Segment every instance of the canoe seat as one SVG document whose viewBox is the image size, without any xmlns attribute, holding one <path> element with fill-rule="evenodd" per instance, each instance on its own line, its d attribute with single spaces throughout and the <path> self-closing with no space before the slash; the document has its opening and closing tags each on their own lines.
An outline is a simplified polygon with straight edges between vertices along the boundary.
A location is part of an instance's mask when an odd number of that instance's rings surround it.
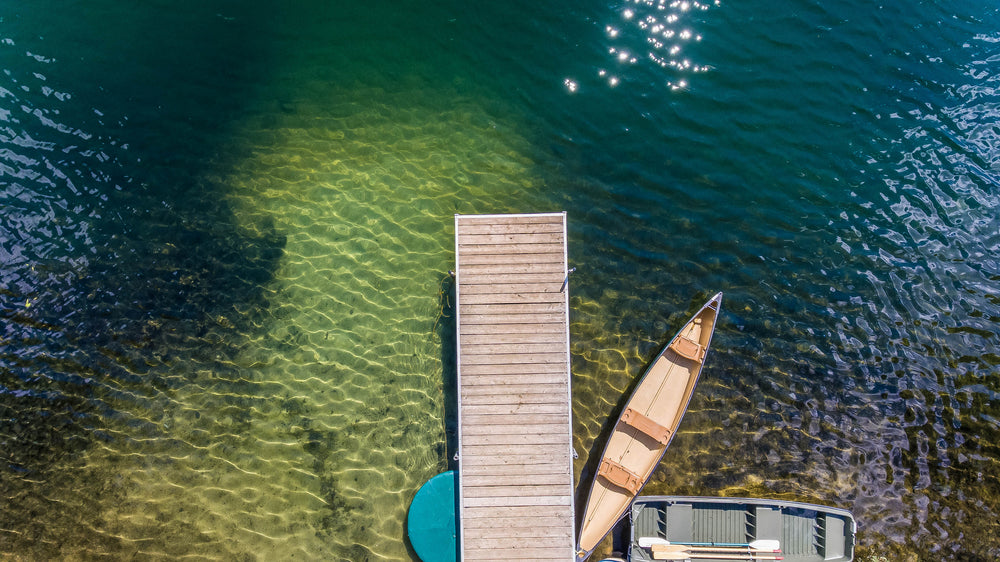
<svg viewBox="0 0 1000 562">
<path fill-rule="evenodd" d="M 685 358 L 701 363 L 703 360 L 706 352 L 705 347 L 690 339 L 679 335 L 670 345 L 670 348 L 679 355 Z"/>
<path fill-rule="evenodd" d="M 603 459 L 598 470 L 598 475 L 603 477 L 612 484 L 628 491 L 633 494 L 638 494 L 643 484 L 642 478 L 627 468 L 609 459 Z"/>
<path fill-rule="evenodd" d="M 654 420 L 631 408 L 627 408 L 621 416 L 621 421 L 627 425 L 651 437 L 663 445 L 667 445 L 671 437 L 672 431 Z"/>
</svg>

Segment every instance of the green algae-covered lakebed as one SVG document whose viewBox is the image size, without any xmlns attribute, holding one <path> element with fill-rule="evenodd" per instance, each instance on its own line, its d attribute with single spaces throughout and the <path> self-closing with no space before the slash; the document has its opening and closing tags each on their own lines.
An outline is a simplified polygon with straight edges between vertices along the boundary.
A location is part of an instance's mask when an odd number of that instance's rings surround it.
<svg viewBox="0 0 1000 562">
<path fill-rule="evenodd" d="M 619 400 L 658 349 L 710 295 L 723 290 L 727 296 L 708 362 L 682 427 L 645 493 L 779 497 L 851 508 L 859 522 L 859 554 L 923 560 L 991 560 L 1000 556 L 1000 116 L 997 90 L 1000 14 L 993 3 L 881 5 L 856 0 L 764 2 L 639 1 L 463 4 L 455 2 L 92 2 L 68 4 L 43 0 L 0 6 L 0 557 L 18 560 L 152 559 L 413 561 L 405 537 L 406 507 L 422 483 L 449 466 L 454 429 L 449 269 L 454 268 L 454 213 L 568 212 L 573 402 L 577 477 L 600 448 Z"/>
</svg>

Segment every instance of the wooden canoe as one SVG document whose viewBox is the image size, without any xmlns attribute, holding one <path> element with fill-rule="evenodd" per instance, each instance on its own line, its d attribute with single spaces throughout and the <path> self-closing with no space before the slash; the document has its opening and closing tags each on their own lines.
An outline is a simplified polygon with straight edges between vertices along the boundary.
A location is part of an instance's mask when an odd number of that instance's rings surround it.
<svg viewBox="0 0 1000 562">
<path fill-rule="evenodd" d="M 649 366 L 625 406 L 603 452 L 588 498 L 582 520 L 577 548 L 577 561 L 584 561 L 610 531 L 628 512 L 629 507 L 658 464 L 678 428 L 689 403 L 706 358 L 721 305 L 722 293 L 718 293 L 707 302 L 668 343 Z"/>
</svg>

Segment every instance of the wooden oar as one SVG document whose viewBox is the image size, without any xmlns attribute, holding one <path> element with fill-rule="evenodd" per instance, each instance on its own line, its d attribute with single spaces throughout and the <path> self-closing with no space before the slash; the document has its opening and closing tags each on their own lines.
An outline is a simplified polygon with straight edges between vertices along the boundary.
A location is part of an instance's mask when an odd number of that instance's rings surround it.
<svg viewBox="0 0 1000 562">
<path fill-rule="evenodd" d="M 681 545 L 689 547 L 710 548 L 737 548 L 744 549 L 748 548 L 757 550 L 768 551 L 780 551 L 780 541 L 776 540 L 761 539 L 748 543 L 706 543 L 684 542 L 671 542 L 665 539 L 657 537 L 639 537 L 637 541 L 639 546 L 645 548 L 649 548 L 655 545 Z"/>
<path fill-rule="evenodd" d="M 712 547 L 690 546 L 682 544 L 654 544 L 650 546 L 652 551 L 657 552 L 711 552 L 757 554 L 781 554 L 780 549 L 764 549 L 744 547 Z"/>
<path fill-rule="evenodd" d="M 784 557 L 767 555 L 741 554 L 720 553 L 716 554 L 708 553 L 676 552 L 652 551 L 652 558 L 655 560 L 684 560 L 701 559 L 724 560 L 746 560 L 750 561 L 767 560 L 782 560 Z"/>
</svg>

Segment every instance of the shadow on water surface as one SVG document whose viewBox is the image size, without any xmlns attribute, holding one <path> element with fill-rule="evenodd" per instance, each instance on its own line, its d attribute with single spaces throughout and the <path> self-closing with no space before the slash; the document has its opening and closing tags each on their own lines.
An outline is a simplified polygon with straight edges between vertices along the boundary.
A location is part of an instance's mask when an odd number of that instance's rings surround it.
<svg viewBox="0 0 1000 562">
<path fill-rule="evenodd" d="M 457 391 L 457 344 L 455 294 L 455 278 L 449 273 L 443 276 L 439 284 L 438 295 L 439 312 L 434 325 L 433 332 L 441 342 L 440 360 L 442 368 L 443 424 L 444 441 L 437 444 L 436 456 L 442 460 L 441 472 L 448 471 L 456 471 L 455 485 L 458 485 L 457 440 L 458 436 Z M 420 560 L 409 538 L 409 523 L 408 512 L 414 498 L 410 497 L 407 508 L 407 518 L 404 523 L 401 541 L 405 544 L 408 555 L 414 560 Z M 459 510 L 458 494 L 456 489 L 453 512 L 457 526 Z"/>
<path fill-rule="evenodd" d="M 444 448 L 440 453 L 446 456 L 447 470 L 457 470 L 458 407 L 457 382 L 458 375 L 457 360 L 457 347 L 455 287 L 455 278 L 449 274 L 442 278 L 439 295 L 440 303 L 440 311 L 435 330 L 441 342 L 441 354 L 445 433 L 446 441 Z"/>
<path fill-rule="evenodd" d="M 4 120 L 1 163 L 9 173 L 0 178 L 0 252 L 5 258 L 0 277 L 0 442 L 4 443 L 0 473 L 0 494 L 6 505 L 0 531 L 0 551 L 40 559 L 87 551 L 111 554 L 135 549 L 116 537 L 99 513 L 127 497 L 128 450 L 147 439 L 163 439 L 164 414 L 173 404 L 172 394 L 202 375 L 190 367 L 196 363 L 212 369 L 211 380 L 198 381 L 220 395 L 237 422 L 253 383 L 227 363 L 259 328 L 267 304 L 265 290 L 285 246 L 284 237 L 265 225 L 255 233 L 240 229 L 221 195 L 227 187 L 211 178 L 228 164 L 217 157 L 230 118 L 239 113 L 246 96 L 216 97 L 217 81 L 248 73 L 261 60 L 247 40 L 255 23 L 245 22 L 235 35 L 217 32 L 228 22 L 205 11 L 181 16 L 179 9 L 148 21 L 97 3 L 84 8 L 48 12 L 39 4 L 8 17 L 20 25 L 5 28 L 2 46 L 8 86 L 0 100 Z M 87 465 L 87 453 L 108 448 L 115 450 L 100 467 Z M 147 536 L 168 539 L 155 525 Z M 93 512 L 90 518 L 78 516 L 77 508 Z M 191 536 L 194 545 L 208 539 Z"/>
<path fill-rule="evenodd" d="M 114 465 L 97 468 L 81 465 L 86 450 L 123 439 L 159 438 L 163 412 L 171 406 L 173 392 L 202 376 L 188 366 L 193 362 L 212 368 L 212 380 L 198 381 L 230 403 L 234 418 L 242 416 L 246 406 L 239 397 L 253 394 L 245 375 L 226 365 L 257 327 L 266 304 L 263 288 L 275 268 L 285 241 L 273 232 L 254 236 L 237 233 L 220 223 L 177 226 L 160 221 L 161 231 L 150 228 L 102 241 L 98 232 L 91 234 L 103 254 L 65 276 L 43 279 L 26 292 L 16 290 L 5 293 L 0 311 L 6 324 L 0 349 L 0 382 L 6 395 L 0 410 L 0 434 L 6 445 L 2 495 L 10 502 L 4 512 L 4 528 L 18 532 L 0 537 L 0 550 L 56 557 L 78 531 L 90 540 L 114 543 L 114 539 L 76 527 L 86 521 L 41 499 L 74 497 L 69 502 L 103 506 L 125 491 L 117 489 Z M 19 268 L 26 278 L 32 269 L 28 260 Z M 117 547 L 108 543 L 98 550 L 114 552 Z M 123 456 L 113 463 L 127 464 Z"/>
</svg>

